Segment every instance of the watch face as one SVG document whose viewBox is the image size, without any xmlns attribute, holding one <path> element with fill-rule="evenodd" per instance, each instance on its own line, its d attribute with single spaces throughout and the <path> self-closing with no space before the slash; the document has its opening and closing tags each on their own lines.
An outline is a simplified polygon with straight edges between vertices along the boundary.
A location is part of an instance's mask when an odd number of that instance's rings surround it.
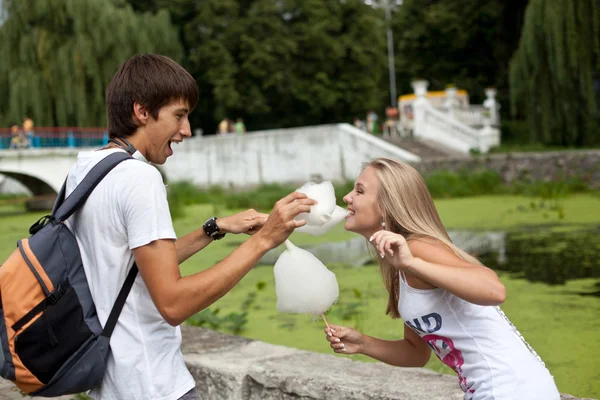
<svg viewBox="0 0 600 400">
<path fill-rule="evenodd" d="M 215 240 L 219 240 L 225 236 L 225 234 L 220 234 L 218 226 L 216 223 L 216 217 L 213 217 L 206 221 L 206 222 L 203 227 L 205 231 L 206 234 Z"/>
</svg>

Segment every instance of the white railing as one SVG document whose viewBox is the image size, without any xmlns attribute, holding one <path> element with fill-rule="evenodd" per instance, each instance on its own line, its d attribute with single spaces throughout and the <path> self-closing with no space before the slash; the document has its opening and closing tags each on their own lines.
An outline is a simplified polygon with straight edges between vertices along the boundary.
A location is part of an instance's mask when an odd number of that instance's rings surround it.
<svg viewBox="0 0 600 400">
<path fill-rule="evenodd" d="M 479 134 L 476 130 L 428 104 L 423 104 L 423 116 L 422 125 L 415 132 L 416 135 L 439 142 L 444 145 L 462 152 L 467 153 L 474 148 L 479 150 Z"/>
<path fill-rule="evenodd" d="M 456 119 L 470 126 L 484 126 L 484 120 L 486 117 L 487 110 L 484 106 L 478 105 L 470 105 L 469 108 L 459 108 L 452 111 Z"/>
<path fill-rule="evenodd" d="M 486 90 L 487 99 L 482 106 L 476 105 L 467 108 L 457 107 L 455 99 L 456 89 L 447 89 L 447 98 L 443 109 L 438 109 L 426 98 L 428 81 L 418 81 L 413 82 L 416 98 L 412 104 L 414 111 L 413 132 L 414 136 L 433 140 L 445 146 L 463 153 L 468 153 L 473 150 L 486 153 L 491 147 L 500 144 L 500 130 L 491 125 L 497 125 L 498 119 L 497 105 L 494 100 L 495 90 L 491 89 Z"/>
</svg>

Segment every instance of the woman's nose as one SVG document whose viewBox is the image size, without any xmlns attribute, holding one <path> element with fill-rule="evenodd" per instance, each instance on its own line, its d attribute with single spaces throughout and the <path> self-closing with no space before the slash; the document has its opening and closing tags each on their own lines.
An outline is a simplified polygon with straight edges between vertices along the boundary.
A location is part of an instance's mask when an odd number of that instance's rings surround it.
<svg viewBox="0 0 600 400">
<path fill-rule="evenodd" d="M 347 204 L 350 204 L 352 199 L 351 200 L 350 193 L 349 193 L 343 197 L 343 201 Z"/>
</svg>

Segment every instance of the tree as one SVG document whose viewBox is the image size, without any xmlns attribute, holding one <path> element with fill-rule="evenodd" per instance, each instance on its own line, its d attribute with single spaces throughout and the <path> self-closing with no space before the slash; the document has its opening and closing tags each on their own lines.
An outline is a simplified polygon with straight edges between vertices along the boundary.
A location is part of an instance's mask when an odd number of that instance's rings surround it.
<svg viewBox="0 0 600 400">
<path fill-rule="evenodd" d="M 508 104 L 508 63 L 518 43 L 523 11 L 527 4 L 527 0 L 404 0 L 402 6 L 398 7 L 393 16 L 393 27 L 396 52 L 396 62 L 397 78 L 400 93 L 411 93 L 410 81 L 416 78 L 423 78 L 430 81 L 432 89 L 442 89 L 448 84 L 453 84 L 460 88 L 467 89 L 472 100 L 476 102 L 482 101 L 484 88 L 495 85 L 499 92 L 499 101 Z"/>
<path fill-rule="evenodd" d="M 117 0 L 3 0 L 4 23 L 0 27 L 0 56 L 3 61 L 0 65 L 0 122 L 19 121 L 26 115 L 32 116 L 37 125 L 64 126 L 105 126 L 105 90 L 114 73 L 125 60 L 136 53 L 149 52 L 161 53 L 179 60 L 182 53 L 176 30 L 172 27 L 168 12 L 163 10 L 156 13 L 136 14 L 129 5 Z"/>
<path fill-rule="evenodd" d="M 510 77 L 512 110 L 514 114 L 524 113 L 529 123 L 532 140 L 554 145 L 582 146 L 587 144 L 600 143 L 600 114 L 598 98 L 600 92 L 598 88 L 600 80 L 600 4 L 595 0 L 531 0 L 526 12 L 524 27 L 518 49 L 510 63 Z"/>
<path fill-rule="evenodd" d="M 387 94 L 385 39 L 384 17 L 360 0 L 222 0 L 126 0 L 142 11 L 168 8 L 176 25 L 181 27 L 181 36 L 186 54 L 184 64 L 200 85 L 200 99 L 197 109 L 192 115 L 192 123 L 209 133 L 214 132 L 218 121 L 225 117 L 243 117 L 250 130 L 338 122 L 362 114 L 370 108 L 383 108 Z"/>
<path fill-rule="evenodd" d="M 336 0 L 323 1 L 319 0 L 292 0 L 287 3 L 287 23 L 298 47 L 291 65 L 292 77 L 290 84 L 291 97 L 295 101 L 288 106 L 288 115 L 291 111 L 290 118 L 304 117 L 305 123 L 314 124 L 344 121 L 356 116 L 363 116 L 370 109 L 383 109 L 388 97 L 387 83 L 387 66 L 385 26 L 385 19 L 382 10 L 376 10 L 359 0 L 340 1 Z"/>
</svg>

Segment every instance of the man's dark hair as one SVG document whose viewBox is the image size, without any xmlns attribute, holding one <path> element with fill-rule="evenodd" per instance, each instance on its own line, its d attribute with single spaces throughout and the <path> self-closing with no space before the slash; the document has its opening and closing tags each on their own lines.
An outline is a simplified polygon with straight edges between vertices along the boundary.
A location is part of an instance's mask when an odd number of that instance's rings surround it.
<svg viewBox="0 0 600 400">
<path fill-rule="evenodd" d="M 106 102 L 108 118 L 108 131 L 110 138 L 131 136 L 138 127 L 133 118 L 133 103 L 137 102 L 146 108 L 154 119 L 158 119 L 159 109 L 174 100 L 182 99 L 187 101 L 190 107 L 190 112 L 194 109 L 198 101 L 199 93 L 198 87 L 194 79 L 184 68 L 168 57 L 154 54 L 144 54 L 133 56 L 123 64 L 113 77 L 106 91 Z"/>
</svg>

